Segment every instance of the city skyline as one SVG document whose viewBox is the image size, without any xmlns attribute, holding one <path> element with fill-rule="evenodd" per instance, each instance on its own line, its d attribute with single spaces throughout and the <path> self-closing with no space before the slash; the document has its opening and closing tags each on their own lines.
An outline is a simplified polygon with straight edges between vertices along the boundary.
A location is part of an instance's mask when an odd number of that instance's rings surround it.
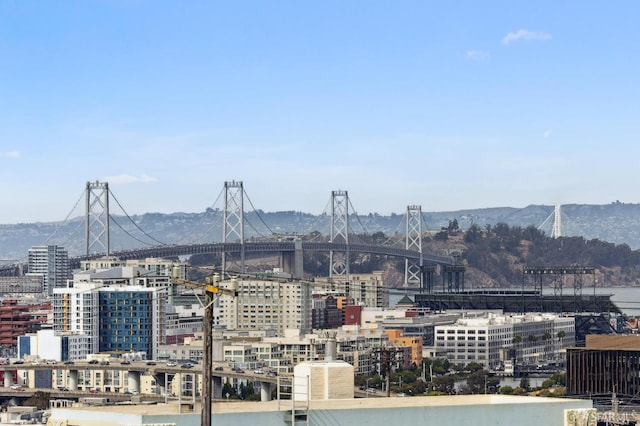
<svg viewBox="0 0 640 426">
<path fill-rule="evenodd" d="M 0 198 L 0 224 L 62 221 L 91 181 L 107 182 L 129 214 L 199 212 L 213 206 L 226 180 L 242 181 L 254 207 L 266 211 L 294 210 L 314 214 L 323 212 L 333 190 L 346 190 L 357 213 L 402 213 L 406 205 L 419 204 L 423 211 L 450 211 L 494 207 L 522 207 L 532 204 L 607 204 L 617 200 L 636 204 L 637 157 L 638 59 L 634 53 L 640 35 L 635 20 L 640 4 L 627 1 L 605 6 L 594 2 L 567 4 L 545 1 L 529 4 L 460 2 L 453 5 L 411 1 L 394 4 L 385 2 L 300 4 L 292 2 L 136 2 L 45 3 L 29 1 L 0 3 Z"/>
</svg>

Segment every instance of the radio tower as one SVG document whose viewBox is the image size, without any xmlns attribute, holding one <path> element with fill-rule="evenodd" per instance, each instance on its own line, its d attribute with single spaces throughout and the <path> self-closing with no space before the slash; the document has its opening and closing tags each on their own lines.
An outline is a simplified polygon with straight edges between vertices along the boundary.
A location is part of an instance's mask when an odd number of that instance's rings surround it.
<svg viewBox="0 0 640 426">
<path fill-rule="evenodd" d="M 332 191 L 331 202 L 331 243 L 339 243 L 341 242 L 345 244 L 345 252 L 330 251 L 330 267 L 329 276 L 338 275 L 344 275 L 349 276 L 349 260 L 348 219 L 348 205 L 349 203 L 347 191 Z"/>
<path fill-rule="evenodd" d="M 86 187 L 86 256 L 90 255 L 95 246 L 100 248 L 92 252 L 97 253 L 104 252 L 107 257 L 110 253 L 109 240 L 109 191 L 107 182 L 87 182 Z"/>
<path fill-rule="evenodd" d="M 405 278 L 404 287 L 407 288 L 410 283 L 418 283 L 422 288 L 422 278 L 421 273 L 423 265 L 422 252 L 422 219 L 421 206 L 417 205 L 411 205 L 407 207 L 406 220 L 406 230 L 405 249 L 420 252 L 420 261 L 405 259 Z"/>
</svg>

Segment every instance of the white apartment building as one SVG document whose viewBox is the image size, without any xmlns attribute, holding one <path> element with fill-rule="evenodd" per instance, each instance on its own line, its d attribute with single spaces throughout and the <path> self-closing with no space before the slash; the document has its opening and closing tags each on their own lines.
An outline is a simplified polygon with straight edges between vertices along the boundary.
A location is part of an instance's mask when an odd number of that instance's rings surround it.
<svg viewBox="0 0 640 426">
<path fill-rule="evenodd" d="M 99 319 L 99 294 L 97 290 L 103 285 L 96 283 L 83 282 L 81 283 L 75 283 L 73 287 L 53 289 L 53 318 L 54 330 L 59 333 L 66 333 L 81 334 L 87 336 L 88 353 L 97 353 L 99 349 L 99 332 L 100 328 Z"/>
<path fill-rule="evenodd" d="M 42 292 L 46 295 L 53 295 L 53 289 L 64 287 L 71 274 L 68 253 L 63 247 L 55 245 L 43 245 L 41 246 L 34 246 L 29 249 L 28 254 L 28 268 L 29 274 L 38 274 L 42 275 Z"/>
<path fill-rule="evenodd" d="M 157 355 L 157 347 L 164 342 L 166 334 L 164 317 L 167 298 L 167 288 L 170 283 L 170 276 L 149 274 L 136 267 L 125 266 L 108 269 L 86 270 L 75 274 L 67 287 L 54 289 L 53 296 L 53 308 L 54 330 L 59 333 L 68 333 L 83 334 L 88 338 L 88 353 L 96 353 L 102 350 L 144 350 L 149 358 Z"/>
<path fill-rule="evenodd" d="M 534 364 L 557 359 L 562 348 L 573 344 L 575 323 L 573 318 L 544 313 L 517 315 L 510 315 L 491 313 L 469 313 L 450 325 L 440 325 L 435 327 L 435 346 L 437 352 L 445 354 L 451 364 L 465 365 L 471 362 L 481 363 L 485 368 L 497 369 L 501 367 L 504 361 L 515 359 L 516 364 Z"/>
<path fill-rule="evenodd" d="M 238 296 L 220 295 L 219 306 L 214 315 L 214 324 L 233 330 L 275 330 L 281 334 L 286 329 L 292 329 L 311 330 L 311 311 L 312 303 L 310 283 L 299 281 L 275 280 L 268 280 L 252 278 L 238 278 L 233 285 L 232 280 L 222 281 L 219 285 L 224 288 L 231 288 L 235 284 Z"/>
</svg>

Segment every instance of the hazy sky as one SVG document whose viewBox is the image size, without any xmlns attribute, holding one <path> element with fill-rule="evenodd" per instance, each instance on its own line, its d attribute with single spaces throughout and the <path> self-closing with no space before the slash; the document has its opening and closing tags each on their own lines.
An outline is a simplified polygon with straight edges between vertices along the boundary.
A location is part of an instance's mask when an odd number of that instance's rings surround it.
<svg viewBox="0 0 640 426">
<path fill-rule="evenodd" d="M 404 213 L 408 204 L 419 204 L 425 212 L 501 206 L 523 207 L 529 204 L 640 202 L 639 180 L 640 74 L 640 1 L 597 2 L 593 1 L 314 1 L 52 1 L 8 0 L 0 2 L 0 223 L 63 220 L 81 197 L 87 181 L 105 181 L 129 214 L 152 212 L 199 212 L 213 206 L 226 180 L 241 180 L 254 207 L 267 211 L 295 210 L 317 214 L 324 212 L 332 190 L 346 190 L 357 213 Z M 112 214 L 121 212 L 112 202 Z M 76 210 L 83 215 L 83 201 Z"/>
</svg>

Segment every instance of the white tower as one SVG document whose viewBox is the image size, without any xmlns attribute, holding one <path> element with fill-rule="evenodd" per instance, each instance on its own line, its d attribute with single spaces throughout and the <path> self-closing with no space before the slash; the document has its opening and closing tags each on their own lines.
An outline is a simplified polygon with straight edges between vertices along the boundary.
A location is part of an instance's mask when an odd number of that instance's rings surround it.
<svg viewBox="0 0 640 426">
<path fill-rule="evenodd" d="M 554 220 L 552 232 L 552 238 L 558 238 L 562 236 L 561 211 L 561 205 L 557 204 L 555 207 L 554 212 Z"/>
</svg>

